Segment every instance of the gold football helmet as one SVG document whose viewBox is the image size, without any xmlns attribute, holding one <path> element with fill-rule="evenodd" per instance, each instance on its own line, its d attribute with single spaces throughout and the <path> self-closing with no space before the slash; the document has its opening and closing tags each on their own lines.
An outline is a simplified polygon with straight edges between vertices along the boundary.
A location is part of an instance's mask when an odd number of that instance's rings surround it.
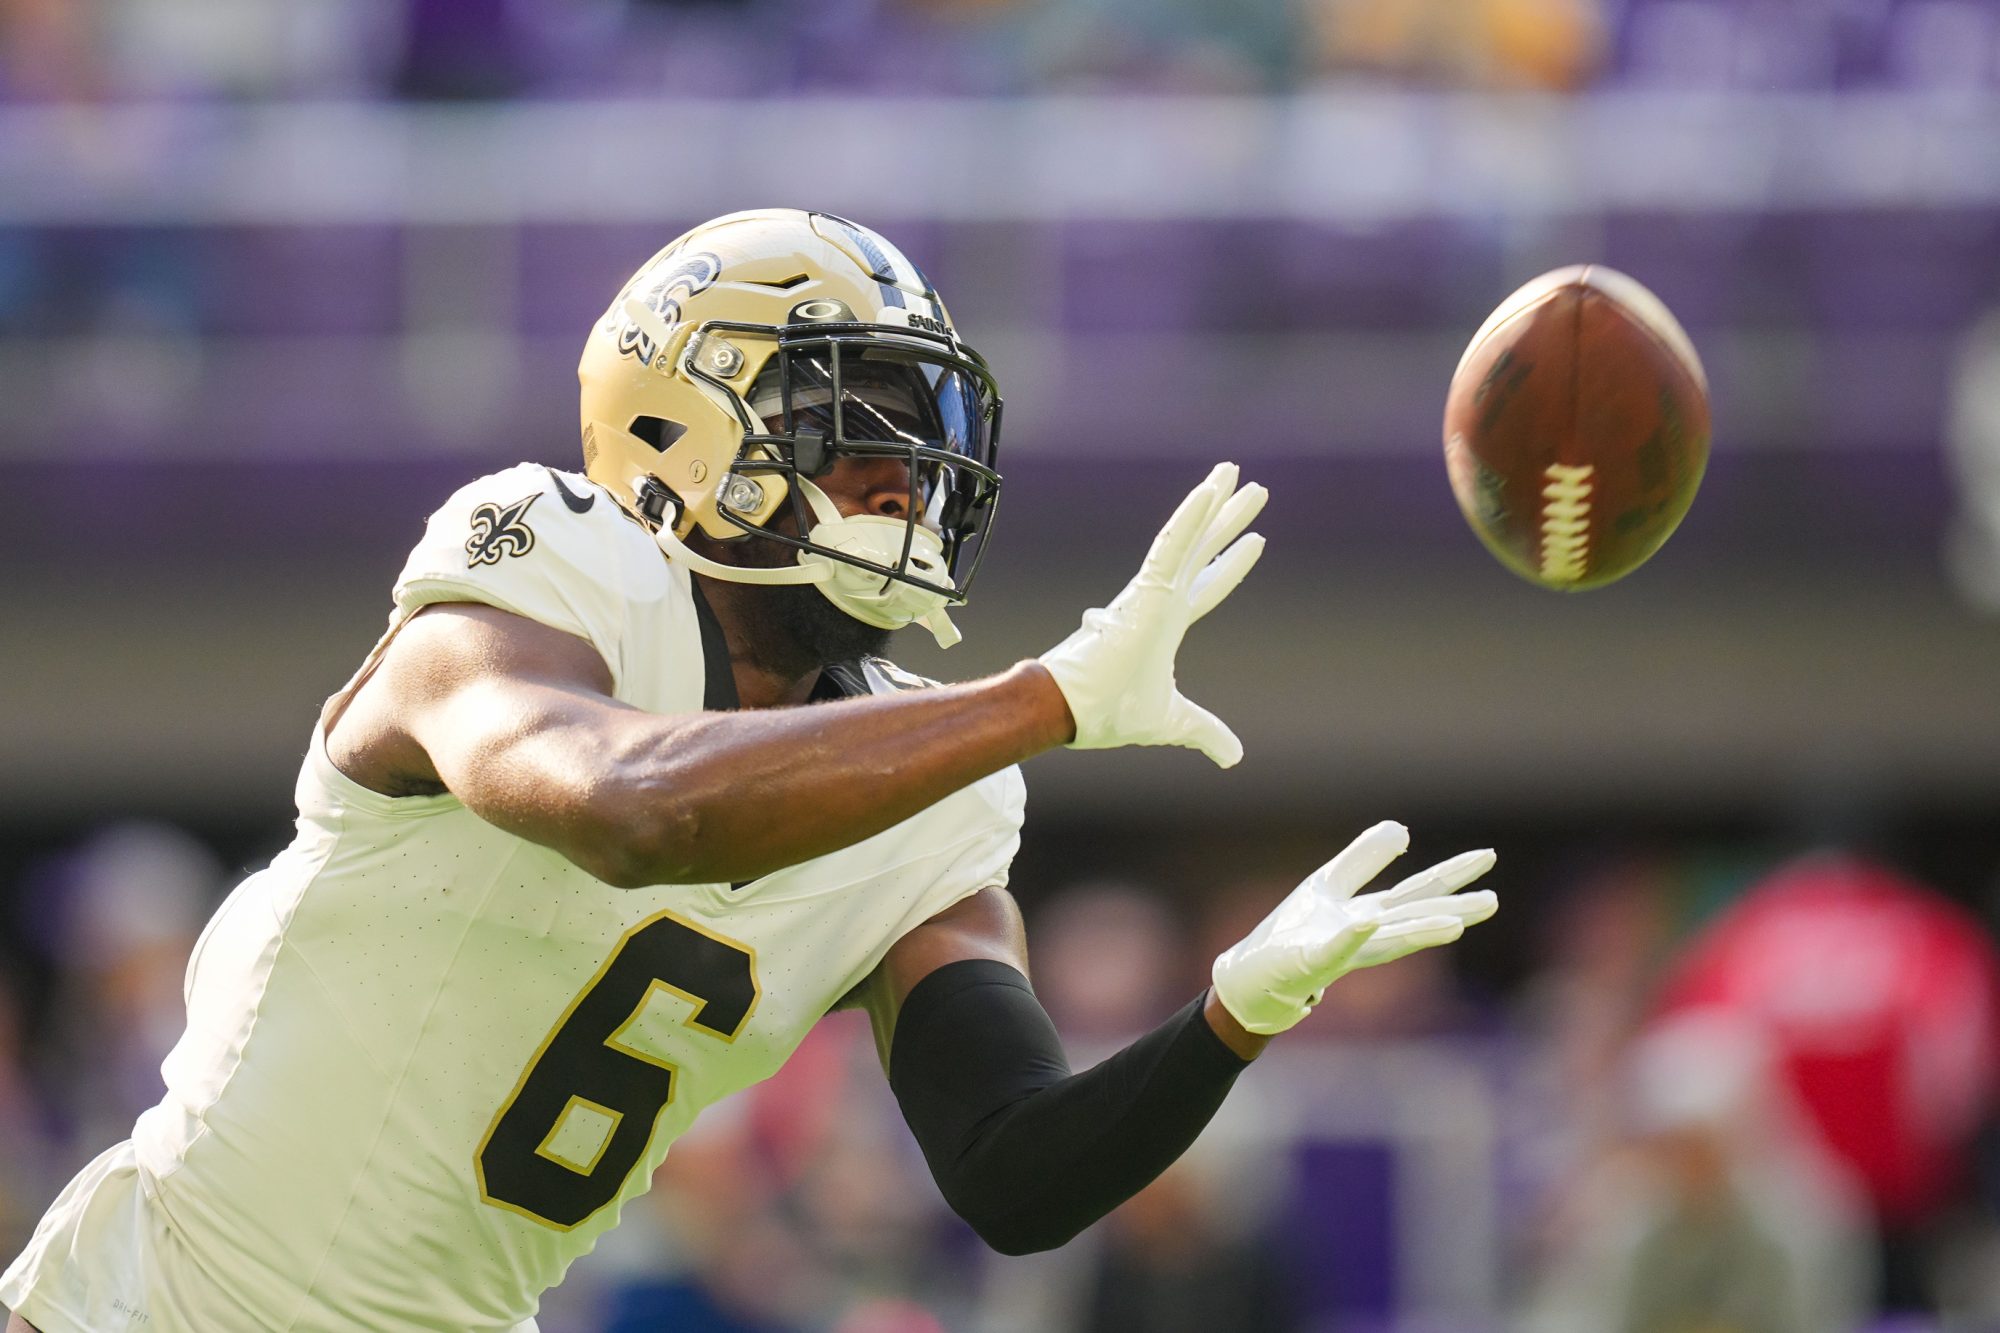
<svg viewBox="0 0 2000 1333">
<path fill-rule="evenodd" d="M 781 209 L 732 214 L 698 226 L 660 251 L 626 285 L 588 339 L 579 367 L 583 449 L 587 474 L 647 525 L 669 557 L 713 577 L 752 583 L 812 583 L 850 614 L 884 629 L 922 622 L 946 645 L 957 640 L 944 607 L 964 600 L 992 523 L 1001 480 L 994 466 L 1002 403 L 985 361 L 961 342 L 928 279 L 890 243 L 866 228 L 828 214 Z M 911 491 L 903 516 L 841 516 L 815 481 L 843 457 L 891 457 L 907 463 Z M 710 561 L 684 541 L 697 528 L 714 539 L 774 541 L 796 549 L 795 563 L 773 569 Z"/>
</svg>

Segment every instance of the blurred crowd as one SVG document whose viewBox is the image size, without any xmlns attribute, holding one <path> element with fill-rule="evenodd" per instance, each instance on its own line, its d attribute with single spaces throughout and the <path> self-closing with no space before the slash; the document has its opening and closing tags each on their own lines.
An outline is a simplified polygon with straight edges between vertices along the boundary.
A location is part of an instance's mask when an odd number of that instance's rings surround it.
<svg viewBox="0 0 2000 1333">
<path fill-rule="evenodd" d="M 1693 863 L 1633 856 L 1604 862 L 1566 884 L 1503 886 L 1518 910 L 1535 913 L 1533 966 L 1517 985 L 1473 987 L 1443 950 L 1342 979 L 1306 1026 L 1273 1045 L 1190 1155 L 1153 1186 L 1062 1252 L 1014 1260 L 993 1257 L 943 1208 L 880 1076 L 867 1025 L 853 1014 L 828 1018 L 776 1079 L 706 1113 L 617 1228 L 548 1300 L 545 1333 L 1257 1333 L 1450 1330 L 1520 1333 L 1793 1333 L 1995 1327 L 2000 1318 L 1999 1184 L 1986 1151 L 2000 1047 L 2000 957 L 1980 916 L 1885 864 L 1824 851 L 1725 885 Z M 228 875 L 207 846 L 172 826 L 108 826 L 30 866 L 0 899 L 14 904 L 0 986 L 0 1252 L 13 1253 L 60 1184 L 159 1095 L 158 1063 L 179 1029 L 185 960 Z M 1035 984 L 1081 1067 L 1157 1023 L 1203 982 L 1203 963 L 1258 917 L 1286 885 L 1250 881 L 1193 899 L 1134 884 L 1081 883 L 1030 907 Z"/>
<path fill-rule="evenodd" d="M 1991 86 L 2000 75 L 2000 26 L 1983 0 L 1236 0 L 1225 6 L 1190 0 L 206 0 L 198 7 L 171 0 L 5 0 L 0 5 L 0 98 L 23 100 L 212 96 L 241 98 L 403 95 L 423 99 L 766 94 L 800 91 L 1008 94 L 1034 90 L 1279 91 L 1335 80 L 1380 79 L 1438 87 L 1566 91 L 1606 81 L 1677 87 Z"/>
<path fill-rule="evenodd" d="M 1373 71 L 1462 85 L 1568 88 L 1591 79 L 1604 53 L 1599 0 L 1245 0 L 1223 7 L 1182 0 L 415 0 L 213 0 L 196 7 L 165 0 L 4 0 L 0 13 L 9 59 L 0 93 L 19 99 L 213 95 L 236 97 L 389 95 L 449 99 L 533 96 L 730 95 L 839 88 L 847 91 L 1008 93 L 1040 88 L 1118 85 L 1174 91 L 1259 91 L 1294 86 L 1325 75 Z"/>
</svg>

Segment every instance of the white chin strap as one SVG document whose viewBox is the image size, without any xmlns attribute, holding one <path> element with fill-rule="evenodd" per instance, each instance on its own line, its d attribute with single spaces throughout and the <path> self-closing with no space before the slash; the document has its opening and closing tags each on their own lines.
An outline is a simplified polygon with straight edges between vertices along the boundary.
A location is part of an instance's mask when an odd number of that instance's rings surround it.
<svg viewBox="0 0 2000 1333">
<path fill-rule="evenodd" d="M 800 551 L 796 566 L 759 569 L 722 563 L 697 554 L 673 533 L 671 523 L 662 523 L 654 535 L 663 553 L 692 570 L 729 582 L 765 585 L 813 584 L 834 604 L 861 622 L 883 629 L 898 629 L 916 622 L 930 631 L 941 648 L 951 648 L 962 637 L 948 617 L 946 596 L 812 552 Z M 812 543 L 890 568 L 902 558 L 904 540 L 910 538 L 910 572 L 941 583 L 950 581 L 939 536 L 919 524 L 912 535 L 908 520 L 875 515 L 843 516 L 819 487 L 802 478 L 796 480 L 817 520 L 808 535 Z"/>
</svg>

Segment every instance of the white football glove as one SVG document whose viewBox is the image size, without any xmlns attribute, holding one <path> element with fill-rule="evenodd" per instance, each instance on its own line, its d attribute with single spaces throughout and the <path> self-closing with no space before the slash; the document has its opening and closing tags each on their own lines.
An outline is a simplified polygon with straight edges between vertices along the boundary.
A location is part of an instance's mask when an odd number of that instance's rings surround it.
<svg viewBox="0 0 2000 1333">
<path fill-rule="evenodd" d="M 1222 601 L 1240 582 L 1261 555 L 1265 540 L 1255 533 L 1236 540 L 1262 508 L 1269 494 L 1257 483 L 1237 489 L 1238 467 L 1224 462 L 1185 499 L 1156 538 L 1136 578 L 1107 607 L 1086 612 L 1081 628 L 1039 659 L 1060 686 L 1076 725 L 1072 748 L 1111 748 L 1128 745 L 1180 745 L 1201 750 L 1221 767 L 1232 767 L 1242 756 L 1242 744 L 1225 723 L 1178 692 L 1174 674 L 1175 655 L 1188 627 Z"/>
<path fill-rule="evenodd" d="M 1464 853 L 1410 877 L 1387 890 L 1356 896 L 1356 892 L 1408 848 L 1408 829 L 1387 820 L 1372 827 L 1302 883 L 1243 940 L 1217 958 L 1212 969 L 1213 991 L 1230 1014 L 1249 1032 L 1268 1036 L 1292 1028 L 1320 1001 L 1327 986 L 1350 970 L 1382 964 L 1459 938 L 1467 926 L 1486 920 L 1497 910 L 1497 898 L 1490 890 L 1450 896 L 1491 869 L 1496 859 L 1491 849 Z"/>
</svg>

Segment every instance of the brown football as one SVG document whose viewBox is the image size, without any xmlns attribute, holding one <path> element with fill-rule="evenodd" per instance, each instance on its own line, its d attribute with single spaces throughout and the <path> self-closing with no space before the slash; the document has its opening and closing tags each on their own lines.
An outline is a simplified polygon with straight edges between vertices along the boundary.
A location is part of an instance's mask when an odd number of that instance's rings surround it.
<svg viewBox="0 0 2000 1333">
<path fill-rule="evenodd" d="M 1467 348 L 1451 381 L 1444 418 L 1446 465 L 1456 499 L 1474 531 L 1507 568 L 1542 586 L 1571 592 L 1601 586 L 1629 574 L 1661 546 L 1686 514 L 1703 475 L 1711 436 L 1707 381 L 1691 341 L 1662 302 L 1634 279 L 1601 265 L 1578 265 L 1547 273 L 1518 289 L 1487 319 Z"/>
</svg>

